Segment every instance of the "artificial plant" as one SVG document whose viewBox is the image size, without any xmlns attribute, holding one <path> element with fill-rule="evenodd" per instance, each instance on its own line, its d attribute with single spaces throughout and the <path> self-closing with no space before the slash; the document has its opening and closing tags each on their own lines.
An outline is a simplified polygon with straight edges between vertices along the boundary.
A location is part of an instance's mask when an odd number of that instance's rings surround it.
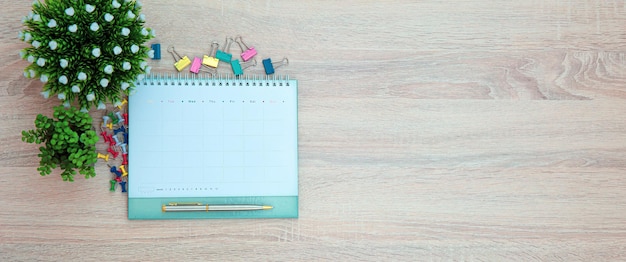
<svg viewBox="0 0 626 262">
<path fill-rule="evenodd" d="M 35 118 L 35 130 L 22 131 L 22 141 L 30 143 L 45 144 L 39 148 L 40 166 L 38 170 L 42 176 L 50 174 L 54 168 L 60 167 L 63 170 L 61 176 L 64 181 L 74 181 L 74 175 L 78 172 L 87 178 L 96 176 L 94 166 L 97 160 L 97 155 L 95 145 L 99 138 L 96 133 L 92 128 L 92 119 L 88 113 L 82 112 L 73 107 L 65 108 L 62 106 L 55 106 L 52 118 L 40 114 Z"/>
<path fill-rule="evenodd" d="M 123 95 L 127 96 L 135 81 L 150 70 L 145 60 L 154 54 L 143 44 L 155 36 L 152 29 L 144 27 L 145 17 L 141 12 L 141 3 L 137 0 L 48 0 L 44 1 L 34 0 L 31 13 L 22 20 L 26 28 L 19 33 L 19 38 L 30 45 L 20 52 L 21 57 L 31 63 L 24 69 L 24 76 L 31 78 L 38 78 L 44 83 L 42 94 L 45 98 L 56 95 L 66 107 L 70 107 L 73 101 L 77 101 L 82 111 L 88 111 L 92 105 L 104 110 L 106 102 L 119 104 Z"/>
</svg>

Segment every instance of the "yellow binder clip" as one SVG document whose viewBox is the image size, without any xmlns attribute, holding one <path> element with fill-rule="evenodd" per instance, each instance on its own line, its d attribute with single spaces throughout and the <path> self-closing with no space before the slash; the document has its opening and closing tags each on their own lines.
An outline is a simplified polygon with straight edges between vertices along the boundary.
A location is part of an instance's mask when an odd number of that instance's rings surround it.
<svg viewBox="0 0 626 262">
<path fill-rule="evenodd" d="M 219 45 L 216 41 L 212 42 L 210 50 L 209 55 L 204 55 L 203 57 L 202 64 L 208 67 L 215 68 L 217 68 L 219 61 L 219 59 L 215 58 L 215 53 L 218 48 L 219 48 Z"/>
<path fill-rule="evenodd" d="M 175 61 L 174 66 L 179 72 L 181 71 L 191 64 L 191 60 L 186 56 L 180 56 L 175 50 L 173 46 L 169 46 L 167 50 L 170 54 L 171 53 Z"/>
</svg>

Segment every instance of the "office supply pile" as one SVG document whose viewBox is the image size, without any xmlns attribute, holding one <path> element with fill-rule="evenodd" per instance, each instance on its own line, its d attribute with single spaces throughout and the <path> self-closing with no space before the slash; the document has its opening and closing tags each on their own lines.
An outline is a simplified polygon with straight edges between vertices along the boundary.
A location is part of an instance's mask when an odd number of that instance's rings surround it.
<svg viewBox="0 0 626 262">
<path fill-rule="evenodd" d="M 186 70 L 194 74 L 206 73 L 213 76 L 218 74 L 218 67 L 225 65 L 230 67 L 233 75 L 237 77 L 243 75 L 245 70 L 257 65 L 256 57 L 258 53 L 256 49 L 252 46 L 248 46 L 243 40 L 240 35 L 235 37 L 226 37 L 224 43 L 221 47 L 217 41 L 213 41 L 208 48 L 208 52 L 201 57 L 195 56 L 191 60 L 189 56 L 179 54 L 173 46 L 169 46 L 166 51 L 171 54 L 175 62 L 173 65 L 177 72 L 182 72 Z M 271 58 L 266 58 L 262 59 L 262 64 L 266 75 L 271 75 L 275 73 L 275 69 L 288 64 L 289 60 L 285 57 L 278 61 L 273 62 Z M 152 59 L 157 60 L 161 59 L 161 45 L 157 43 L 150 45 L 153 53 Z M 240 58 L 233 58 L 233 52 L 230 50 L 233 43 L 237 45 L 240 51 L 234 51 L 239 53 Z"/>
<path fill-rule="evenodd" d="M 128 162 L 128 113 L 126 109 L 127 100 L 126 99 L 116 106 L 114 111 L 111 111 L 102 116 L 102 120 L 100 136 L 101 136 L 106 146 L 106 150 L 97 153 L 97 158 L 106 162 L 113 177 L 109 180 L 110 186 L 110 191 L 115 191 L 119 187 L 121 192 L 127 192 L 127 188 L 128 174 L 127 170 Z"/>
</svg>

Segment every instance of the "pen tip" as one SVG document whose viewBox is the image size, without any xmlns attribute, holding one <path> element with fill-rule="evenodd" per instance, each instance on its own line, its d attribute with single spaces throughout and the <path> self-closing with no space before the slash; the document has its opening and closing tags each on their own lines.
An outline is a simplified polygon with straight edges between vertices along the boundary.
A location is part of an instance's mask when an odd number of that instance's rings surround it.
<svg viewBox="0 0 626 262">
<path fill-rule="evenodd" d="M 273 206 L 263 206 L 263 210 L 268 210 L 273 208 Z"/>
</svg>

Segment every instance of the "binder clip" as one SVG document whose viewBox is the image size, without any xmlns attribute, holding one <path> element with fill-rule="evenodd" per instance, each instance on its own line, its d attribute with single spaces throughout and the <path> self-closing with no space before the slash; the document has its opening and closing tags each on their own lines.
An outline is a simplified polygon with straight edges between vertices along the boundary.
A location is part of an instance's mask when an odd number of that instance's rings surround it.
<svg viewBox="0 0 626 262">
<path fill-rule="evenodd" d="M 154 50 L 154 54 L 152 59 L 155 60 L 160 60 L 161 58 L 161 53 L 160 44 L 156 43 L 151 45 L 151 49 Z"/>
<path fill-rule="evenodd" d="M 238 59 L 236 59 L 229 62 L 231 63 L 231 67 L 235 76 L 239 76 L 243 74 L 243 70 L 251 66 L 256 66 L 257 63 L 255 59 L 249 62 L 245 63 L 246 64 L 243 68 Z"/>
<path fill-rule="evenodd" d="M 246 62 L 256 55 L 257 53 L 257 51 L 253 48 L 255 47 L 248 47 L 243 41 L 241 36 L 237 36 L 235 39 L 235 41 L 239 46 L 241 50 L 242 53 L 240 55 L 243 61 Z M 245 48 L 247 50 L 244 50 L 244 46 Z M 239 41 L 236 40 L 239 39 Z"/>
<path fill-rule="evenodd" d="M 213 68 L 217 68 L 219 61 L 219 59 L 215 58 L 215 53 L 218 48 L 219 48 L 219 45 L 216 41 L 212 42 L 210 52 L 209 50 L 209 55 L 204 55 L 203 57 L 202 64 L 207 67 Z"/>
<path fill-rule="evenodd" d="M 230 62 L 232 59 L 232 54 L 229 53 L 230 49 L 230 45 L 231 45 L 233 40 L 232 38 L 226 38 L 223 50 L 217 50 L 216 53 L 215 57 L 221 61 Z"/>
<path fill-rule="evenodd" d="M 192 63 L 189 71 L 193 73 L 198 74 L 202 65 L 201 62 L 202 60 L 198 57 L 194 57 L 194 59 Z"/>
<path fill-rule="evenodd" d="M 174 66 L 179 72 L 191 64 L 191 60 L 186 56 L 182 56 L 182 57 L 176 52 L 173 46 L 169 46 L 167 50 L 170 54 L 171 53 L 175 61 Z"/>
<path fill-rule="evenodd" d="M 269 75 L 273 74 L 275 72 L 275 68 L 277 68 L 284 65 L 288 65 L 289 62 L 287 58 L 285 57 L 279 62 L 277 62 L 273 63 L 271 59 L 272 58 L 268 58 L 263 60 L 262 61 L 265 71 L 266 74 Z"/>
</svg>

